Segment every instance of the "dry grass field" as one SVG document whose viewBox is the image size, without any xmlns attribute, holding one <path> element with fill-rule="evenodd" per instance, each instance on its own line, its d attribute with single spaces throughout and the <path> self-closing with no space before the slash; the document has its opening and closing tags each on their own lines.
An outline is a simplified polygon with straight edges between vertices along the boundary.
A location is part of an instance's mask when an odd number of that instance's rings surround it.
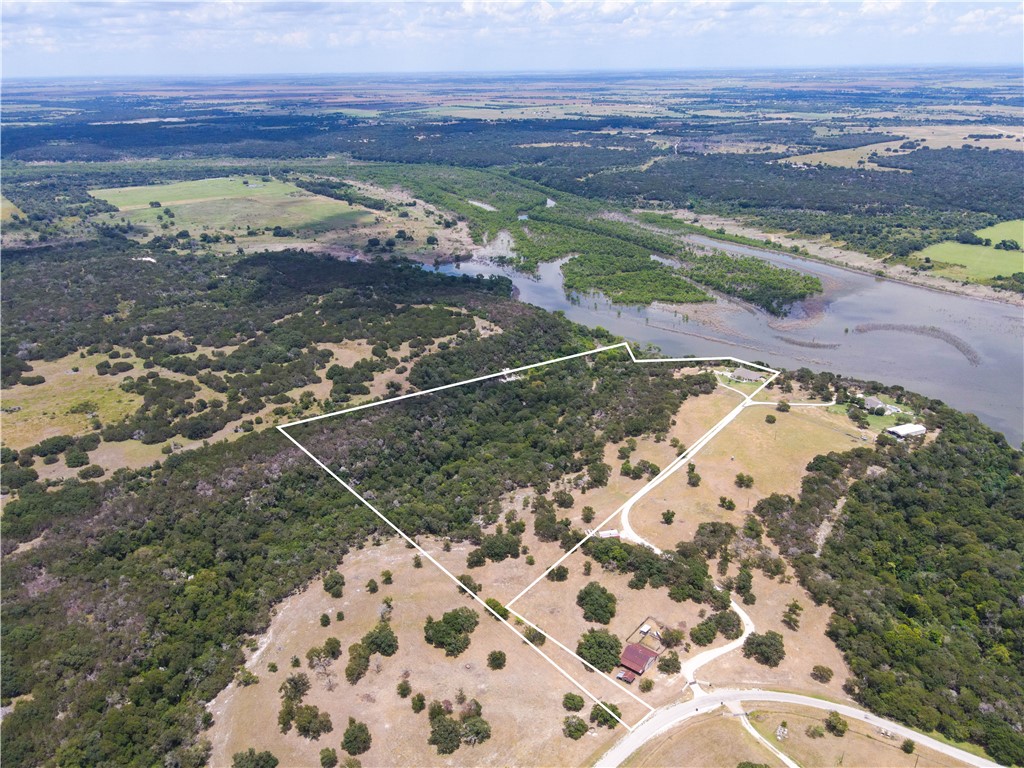
<svg viewBox="0 0 1024 768">
<path fill-rule="evenodd" d="M 261 681 L 245 688 L 233 683 L 209 705 L 216 722 L 207 734 L 213 745 L 211 766 L 229 766 L 233 753 L 252 747 L 271 750 L 284 766 L 317 765 L 320 748 L 338 748 L 349 716 L 368 724 L 373 740 L 372 748 L 359 758 L 364 766 L 448 766 L 468 764 L 481 766 L 586 764 L 606 750 L 622 730 L 599 729 L 574 742 L 561 735 L 562 696 L 577 689 L 523 641 L 480 609 L 481 620 L 465 653 L 453 659 L 423 641 L 423 626 L 428 614 L 438 618 L 444 611 L 471 604 L 443 573 L 426 561 L 420 570 L 412 566 L 414 552 L 398 539 L 351 553 L 340 568 L 347 582 L 342 599 L 333 599 L 323 589 L 320 579 L 279 605 L 271 624 L 246 665 Z M 337 674 L 337 686 L 332 692 L 308 669 L 313 686 L 305 701 L 330 713 L 334 731 L 312 742 L 294 733 L 281 734 L 276 723 L 280 702 L 278 687 L 293 670 L 289 665 L 292 655 L 304 660 L 306 650 L 332 636 L 340 638 L 344 653 L 331 669 Z M 492 739 L 476 747 L 463 746 L 452 756 L 440 756 L 426 743 L 430 733 L 426 713 L 413 714 L 409 699 L 401 699 L 394 689 L 407 671 L 412 690 L 432 699 L 455 701 L 460 689 L 483 705 L 483 715 L 493 727 Z M 343 678 L 348 647 L 374 625 L 384 597 L 393 598 L 394 612 L 391 623 L 399 639 L 399 651 L 391 658 L 374 657 L 366 676 L 353 687 Z M 364 585 L 386 568 L 394 573 L 393 585 L 381 585 L 378 594 L 369 594 Z M 501 671 L 490 671 L 485 662 L 491 650 L 505 651 L 508 665 Z M 322 612 L 333 618 L 328 628 L 319 625 Z M 333 619 L 338 611 L 344 611 L 344 621 Z M 277 673 L 268 671 L 270 662 L 278 665 Z"/>
<path fill-rule="evenodd" d="M 857 720 L 849 720 L 849 729 L 843 737 L 836 737 L 828 733 L 820 738 L 810 738 L 806 732 L 809 726 L 822 726 L 826 714 L 809 708 L 793 705 L 751 701 L 744 703 L 752 725 L 783 752 L 803 766 L 842 766 L 846 768 L 953 768 L 967 764 L 917 744 L 912 754 L 906 754 L 901 750 L 902 739 L 892 739 L 881 734 L 877 728 Z M 787 724 L 788 736 L 781 742 L 776 741 L 775 731 L 784 720 Z"/>
<path fill-rule="evenodd" d="M 743 607 L 755 624 L 757 632 L 775 631 L 783 636 L 786 655 L 779 667 L 770 668 L 744 657 L 740 651 L 724 655 L 699 670 L 699 679 L 720 687 L 766 687 L 800 693 L 850 703 L 854 703 L 841 689 L 849 673 L 842 654 L 825 634 L 832 611 L 827 605 L 816 606 L 796 580 L 768 579 L 759 571 L 754 571 L 753 592 L 757 598 L 755 604 Z M 803 606 L 798 630 L 794 631 L 784 626 L 781 620 L 787 605 L 795 599 Z M 810 674 L 815 665 L 828 666 L 835 675 L 829 683 L 823 684 L 811 679 Z M 736 576 L 737 567 L 730 568 L 730 575 Z"/>
<path fill-rule="evenodd" d="M 882 157 L 908 153 L 910 149 L 901 149 L 900 145 L 909 139 L 923 142 L 922 146 L 932 149 L 958 148 L 966 144 L 975 147 L 994 149 L 1010 149 L 1024 151 L 1020 127 L 1010 126 L 938 125 L 902 126 L 892 129 L 867 129 L 862 132 L 871 133 L 887 132 L 906 136 L 906 139 L 882 142 L 853 148 L 814 153 L 785 158 L 784 163 L 811 165 L 821 164 L 842 167 L 863 167 L 881 171 L 893 171 L 894 169 L 878 165 L 871 160 L 871 155 L 876 153 Z M 989 135 L 999 134 L 1000 138 L 971 138 L 971 135 Z"/>
<path fill-rule="evenodd" d="M 737 718 L 721 711 L 691 719 L 652 740 L 628 758 L 623 768 L 710 768 L 714 766 L 732 766 L 745 761 L 777 768 L 783 765 L 778 759 L 745 730 Z"/>
<path fill-rule="evenodd" d="M 846 415 L 830 413 L 825 408 L 794 408 L 787 413 L 780 413 L 768 405 L 747 407 L 737 418 L 698 453 L 693 462 L 702 481 L 698 487 L 689 487 L 684 467 L 634 505 L 629 522 L 636 532 L 662 549 L 670 548 L 681 540 L 691 540 L 700 522 L 722 521 L 742 525 L 745 515 L 759 499 L 776 492 L 797 495 L 807 463 L 816 456 L 831 451 L 842 451 L 865 444 L 856 428 Z M 754 479 L 753 488 L 738 489 L 734 481 L 738 473 L 750 474 Z M 718 506 L 721 495 L 731 499 L 738 505 L 735 511 L 728 511 Z M 662 523 L 661 515 L 668 508 L 677 512 L 672 525 Z M 765 423 L 768 414 L 776 416 L 776 424 Z"/>
</svg>

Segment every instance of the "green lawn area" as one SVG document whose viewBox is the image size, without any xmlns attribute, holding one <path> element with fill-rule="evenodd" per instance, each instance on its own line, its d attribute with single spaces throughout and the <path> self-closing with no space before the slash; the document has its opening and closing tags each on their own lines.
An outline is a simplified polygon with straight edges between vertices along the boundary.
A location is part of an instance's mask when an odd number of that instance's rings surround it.
<svg viewBox="0 0 1024 768">
<path fill-rule="evenodd" d="M 0 196 L 0 220 L 7 220 L 16 214 L 21 214 L 21 211 L 9 200 L 6 197 Z"/>
<path fill-rule="evenodd" d="M 1024 252 L 998 250 L 991 246 L 969 245 L 949 241 L 932 245 L 914 255 L 921 259 L 928 258 L 937 263 L 934 273 L 959 280 L 986 280 L 999 275 L 1008 276 L 1016 272 L 1024 271 Z M 1014 220 L 979 230 L 975 233 L 982 238 L 989 238 L 994 244 L 1005 239 L 1015 240 L 1024 245 L 1024 220 Z"/>
<path fill-rule="evenodd" d="M 255 229 L 278 226 L 295 230 L 297 234 L 313 234 L 373 222 L 373 214 L 344 202 L 306 192 L 291 184 L 278 181 L 263 182 L 257 177 L 227 177 L 160 185 L 95 190 L 90 193 L 118 206 L 135 225 L 141 225 L 154 234 L 160 233 L 163 222 L 168 222 L 171 233 L 186 229 L 195 237 L 205 231 L 244 235 L 248 227 Z M 102 214 L 98 220 L 121 218 L 116 215 Z M 175 216 L 172 220 L 166 216 L 165 209 L 170 209 Z M 162 203 L 159 208 L 150 207 L 150 200 Z"/>
</svg>

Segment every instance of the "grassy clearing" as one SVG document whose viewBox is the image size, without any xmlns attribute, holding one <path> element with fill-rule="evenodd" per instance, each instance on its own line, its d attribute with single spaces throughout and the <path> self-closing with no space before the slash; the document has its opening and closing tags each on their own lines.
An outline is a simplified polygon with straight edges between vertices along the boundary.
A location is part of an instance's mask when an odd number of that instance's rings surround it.
<svg viewBox="0 0 1024 768">
<path fill-rule="evenodd" d="M 1005 276 L 1024 270 L 1024 254 L 1020 251 L 998 250 L 991 246 L 961 244 L 957 242 L 948 241 L 932 245 L 913 255 L 920 259 L 929 258 L 936 263 L 935 273 L 959 280 L 986 280 L 1001 274 Z M 1014 220 L 976 231 L 978 237 L 990 239 L 994 244 L 1007 238 L 1024 244 L 1024 220 Z"/>
<path fill-rule="evenodd" d="M 137 410 L 143 400 L 140 396 L 123 392 L 118 385 L 125 376 L 137 374 L 135 370 L 119 375 L 98 376 L 95 366 L 100 362 L 109 358 L 103 354 L 89 355 L 83 358 L 76 353 L 53 361 L 32 361 L 33 371 L 26 375 L 41 375 L 46 379 L 43 384 L 32 386 L 18 384 L 3 391 L 4 408 L 21 408 L 16 412 L 2 414 L 3 444 L 18 449 L 34 445 L 44 438 L 61 434 L 82 435 L 91 432 L 89 412 L 95 411 L 103 423 L 116 421 Z M 71 409 L 83 403 L 91 404 L 86 413 L 72 413 Z M 128 362 L 139 363 L 133 357 Z"/>
<path fill-rule="evenodd" d="M 290 184 L 274 180 L 265 182 L 256 177 L 225 177 L 163 185 L 96 190 L 91 193 L 118 206 L 125 217 L 109 214 L 98 217 L 98 221 L 114 221 L 124 217 L 153 234 L 166 230 L 170 235 L 186 228 L 195 238 L 206 232 L 217 232 L 235 236 L 241 246 L 280 244 L 294 239 L 274 237 L 264 230 L 277 226 L 295 231 L 295 236 L 306 236 L 355 227 L 373 221 L 374 216 L 364 209 L 302 190 Z M 160 207 L 150 207 L 149 202 L 160 202 Z M 172 219 L 166 215 L 167 208 L 175 215 Z"/>
<path fill-rule="evenodd" d="M 895 768 L 942 768 L 965 765 L 965 763 L 921 746 L 916 746 L 913 754 L 906 754 L 900 749 L 903 739 L 890 739 L 879 733 L 876 727 L 856 720 L 849 720 L 849 729 L 843 737 L 836 737 L 829 734 L 815 740 L 806 735 L 807 727 L 823 725 L 825 713 L 799 706 L 770 703 L 759 704 L 752 702 L 746 705 L 751 711 L 750 720 L 755 729 L 801 765 L 842 765 L 848 768 L 876 768 L 880 766 Z M 776 742 L 775 731 L 784 719 L 787 723 L 788 737 L 781 742 Z"/>
<path fill-rule="evenodd" d="M 122 187 L 93 190 L 89 193 L 116 206 L 122 211 L 149 208 L 149 202 L 159 202 L 164 206 L 216 199 L 242 198 L 282 201 L 287 199 L 295 192 L 301 192 L 295 186 L 274 180 L 265 182 L 255 176 L 231 176 L 166 184 Z"/>
<path fill-rule="evenodd" d="M 22 211 L 13 203 L 5 197 L 0 194 L 0 220 L 6 221 L 10 219 L 15 215 L 21 215 Z"/>
</svg>

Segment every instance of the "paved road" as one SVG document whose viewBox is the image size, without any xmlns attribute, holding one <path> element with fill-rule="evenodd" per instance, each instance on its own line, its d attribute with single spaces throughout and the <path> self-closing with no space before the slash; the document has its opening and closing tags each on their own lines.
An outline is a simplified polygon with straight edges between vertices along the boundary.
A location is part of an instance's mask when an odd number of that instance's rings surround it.
<svg viewBox="0 0 1024 768">
<path fill-rule="evenodd" d="M 739 648 L 755 627 L 753 621 L 734 600 L 730 606 L 741 618 L 745 630 L 740 638 L 723 646 L 705 651 L 684 663 L 681 673 L 695 695 L 693 699 L 656 710 L 610 749 L 597 763 L 598 768 L 613 768 L 620 765 L 631 755 L 648 741 L 690 718 L 727 706 L 735 712 L 742 712 L 741 702 L 771 702 L 797 704 L 825 711 L 836 711 L 845 717 L 881 727 L 901 738 L 908 738 L 950 757 L 980 768 L 996 768 L 997 764 L 919 733 L 907 727 L 844 704 L 837 704 L 802 695 L 775 691 L 731 689 L 720 689 L 713 692 L 704 692 L 696 679 L 697 670 L 708 663 Z M 628 522 L 633 505 L 650 490 L 677 470 L 727 426 L 748 406 L 766 404 L 752 399 L 756 392 L 749 395 L 680 457 L 653 483 L 627 502 L 621 510 L 621 537 L 647 546 L 660 554 L 660 550 L 635 532 Z M 754 730 L 745 716 L 741 715 L 744 727 L 779 758 L 789 768 L 796 768 L 796 764 Z M 825 407 L 834 403 L 802 403 L 794 405 Z"/>
<path fill-rule="evenodd" d="M 701 714 L 713 711 L 723 706 L 743 702 L 771 702 L 801 705 L 824 711 L 836 711 L 846 718 L 857 720 L 886 729 L 901 739 L 907 738 L 950 757 L 980 768 L 998 768 L 996 763 L 944 743 L 899 724 L 865 712 L 852 706 L 834 703 L 803 695 L 756 689 L 719 689 L 711 693 L 701 692 L 691 701 L 670 705 L 655 711 L 617 743 L 597 762 L 598 768 L 616 768 L 638 749 L 650 740 L 677 725 Z"/>
</svg>

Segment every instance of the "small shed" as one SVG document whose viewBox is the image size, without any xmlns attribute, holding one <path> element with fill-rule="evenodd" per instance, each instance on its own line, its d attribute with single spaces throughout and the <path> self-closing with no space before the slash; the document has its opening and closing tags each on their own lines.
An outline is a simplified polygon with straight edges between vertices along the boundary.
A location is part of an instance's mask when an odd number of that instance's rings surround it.
<svg viewBox="0 0 1024 768">
<path fill-rule="evenodd" d="M 759 372 L 748 369 L 744 367 L 739 367 L 730 374 L 730 378 L 740 381 L 751 382 L 757 382 L 762 380 L 763 374 Z"/>
<path fill-rule="evenodd" d="M 643 675 L 659 655 L 657 653 L 639 644 L 628 644 L 620 656 L 620 664 L 638 675 Z"/>
<path fill-rule="evenodd" d="M 597 537 L 601 539 L 615 538 L 619 538 L 619 532 L 613 528 L 609 530 L 602 530 L 597 533 Z"/>
<path fill-rule="evenodd" d="M 908 437 L 915 437 L 924 435 L 927 431 L 923 425 L 915 424 L 905 424 L 886 428 L 886 432 L 895 436 L 900 439 L 904 439 Z"/>
</svg>

